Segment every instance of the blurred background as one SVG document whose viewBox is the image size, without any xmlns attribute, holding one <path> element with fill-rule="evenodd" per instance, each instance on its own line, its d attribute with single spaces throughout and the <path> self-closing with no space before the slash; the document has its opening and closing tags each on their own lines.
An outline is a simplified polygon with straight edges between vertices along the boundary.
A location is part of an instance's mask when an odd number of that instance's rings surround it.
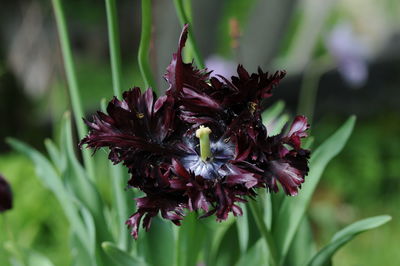
<svg viewBox="0 0 400 266">
<path fill-rule="evenodd" d="M 309 212 L 318 243 L 326 243 L 337 230 L 358 219 L 378 214 L 390 214 L 394 218 L 388 225 L 360 236 L 349 244 L 334 257 L 335 265 L 399 265 L 400 213 L 400 0 L 219 0 L 193 0 L 193 31 L 207 66 L 218 74 L 233 75 L 238 62 L 252 72 L 259 66 L 270 71 L 285 69 L 288 74 L 267 105 L 279 100 L 285 101 L 288 115 L 305 114 L 312 119 L 311 131 L 315 138 L 315 144 L 319 144 L 337 128 L 350 114 L 356 114 L 358 118 L 355 130 L 343 152 L 329 165 L 323 177 Z M 15 200 L 14 209 L 8 214 L 13 236 L 21 247 L 31 247 L 47 256 L 58 265 L 69 265 L 68 224 L 54 197 L 36 178 L 32 163 L 21 155 L 11 151 L 4 141 L 8 135 L 25 141 L 40 150 L 44 150 L 43 139 L 54 137 L 61 117 L 70 107 L 60 49 L 50 0 L 0 0 L 0 172 L 7 177 L 13 187 Z M 108 42 L 105 7 L 102 0 L 64 1 L 82 98 L 87 116 L 97 110 L 102 98 L 112 98 L 112 85 L 108 49 Z M 159 91 L 163 92 L 167 86 L 162 76 L 176 48 L 181 27 L 178 21 L 172 1 L 153 0 L 153 26 L 151 60 Z M 123 72 L 123 89 L 143 85 L 136 60 L 140 34 L 140 0 L 118 0 L 118 6 Z M 5 261 L 7 255 L 2 245 L 9 236 L 0 228 L 0 262 Z"/>
</svg>

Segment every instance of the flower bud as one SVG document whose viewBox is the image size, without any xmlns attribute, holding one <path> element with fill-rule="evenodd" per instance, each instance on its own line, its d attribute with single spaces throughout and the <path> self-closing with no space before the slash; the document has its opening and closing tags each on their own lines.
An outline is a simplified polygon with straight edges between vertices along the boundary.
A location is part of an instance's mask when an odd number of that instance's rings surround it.
<svg viewBox="0 0 400 266">
<path fill-rule="evenodd" d="M 1 174 L 0 176 L 0 213 L 8 210 L 12 208 L 12 194 L 11 187 L 4 177 Z"/>
</svg>

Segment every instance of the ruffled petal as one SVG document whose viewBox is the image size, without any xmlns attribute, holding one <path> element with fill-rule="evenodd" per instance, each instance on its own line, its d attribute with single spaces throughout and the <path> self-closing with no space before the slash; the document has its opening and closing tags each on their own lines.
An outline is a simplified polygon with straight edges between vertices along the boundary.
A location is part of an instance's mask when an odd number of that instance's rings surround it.
<svg viewBox="0 0 400 266">
<path fill-rule="evenodd" d="M 308 136 L 307 132 L 306 131 L 310 126 L 307 121 L 307 118 L 304 116 L 296 116 L 296 117 L 290 128 L 290 129 L 286 136 L 287 140 L 288 143 L 292 144 L 294 148 L 299 149 L 300 149 L 301 145 L 301 138 L 304 138 Z"/>
<path fill-rule="evenodd" d="M 237 68 L 237 75 L 229 78 L 218 75 L 210 79 L 210 72 L 206 69 L 197 69 L 193 63 L 184 63 L 182 59 L 182 51 L 188 36 L 188 25 L 184 25 L 176 51 L 165 75 L 169 87 L 165 95 L 158 98 L 150 88 L 143 92 L 137 87 L 123 93 L 122 99 L 113 98 L 108 104 L 106 113 L 98 112 L 91 121 L 85 120 L 90 132 L 80 143 L 80 147 L 84 144 L 95 151 L 103 147 L 110 148 L 109 159 L 114 163 L 123 163 L 131 176 L 127 184 L 142 191 L 146 196 L 136 199 L 137 211 L 125 222 L 131 229 L 132 236 L 137 240 L 140 223 L 146 231 L 150 229 L 152 218 L 159 214 L 164 218 L 179 226 L 185 215 L 184 210 L 194 211 L 199 210 L 204 211 L 203 218 L 215 214 L 217 221 L 226 220 L 231 212 L 235 216 L 242 215 L 242 210 L 237 203 L 256 196 L 255 188 L 264 188 L 277 192 L 279 182 L 287 195 L 296 195 L 308 172 L 309 151 L 301 148 L 301 139 L 307 136 L 308 123 L 304 116 L 296 117 L 287 134 L 281 133 L 275 136 L 269 136 L 261 118 L 262 108 L 262 101 L 271 97 L 273 89 L 285 75 L 285 71 L 277 71 L 272 75 L 259 69 L 256 73 L 250 73 L 240 64 Z M 210 146 L 211 156 L 205 160 L 201 159 L 198 139 L 194 134 L 200 125 L 210 127 Z"/>
<path fill-rule="evenodd" d="M 271 164 L 271 169 L 273 173 L 279 181 L 283 188 L 286 194 L 293 196 L 297 195 L 299 189 L 304 181 L 304 176 L 302 172 L 298 169 L 294 167 L 292 167 L 289 163 L 285 162 L 281 162 L 273 161 L 269 164 Z"/>
</svg>

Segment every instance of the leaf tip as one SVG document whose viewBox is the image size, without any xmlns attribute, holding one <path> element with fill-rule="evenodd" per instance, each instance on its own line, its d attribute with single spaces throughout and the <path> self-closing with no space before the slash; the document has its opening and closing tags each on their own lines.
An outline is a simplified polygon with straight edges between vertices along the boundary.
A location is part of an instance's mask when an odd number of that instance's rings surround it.
<svg viewBox="0 0 400 266">
<path fill-rule="evenodd" d="M 103 242 L 101 244 L 102 249 L 105 250 L 109 248 L 111 245 L 112 247 L 112 243 L 107 241 Z"/>
</svg>

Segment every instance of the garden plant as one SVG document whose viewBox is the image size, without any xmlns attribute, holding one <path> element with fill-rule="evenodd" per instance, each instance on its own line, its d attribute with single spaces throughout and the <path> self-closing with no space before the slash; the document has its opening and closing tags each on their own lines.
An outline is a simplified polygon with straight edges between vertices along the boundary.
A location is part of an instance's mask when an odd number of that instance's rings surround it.
<svg viewBox="0 0 400 266">
<path fill-rule="evenodd" d="M 52 0 L 72 108 L 65 113 L 59 125 L 58 136 L 45 140 L 45 154 L 16 139 L 8 138 L 8 143 L 15 150 L 25 155 L 33 162 L 40 181 L 54 194 L 67 220 L 73 265 L 169 265 L 173 266 L 196 265 L 304 265 L 317 266 L 332 265 L 332 256 L 343 246 L 359 234 L 382 225 L 392 219 L 387 214 L 361 220 L 347 226 L 335 234 L 329 243 L 317 250 L 309 220 L 306 214 L 314 193 L 326 166 L 346 145 L 357 120 L 352 115 L 318 147 L 313 144 L 311 119 L 301 113 L 296 116 L 285 115 L 282 101 L 272 102 L 271 97 L 279 88 L 279 82 L 287 75 L 284 70 L 266 72 L 259 67 L 255 74 L 247 70 L 245 65 L 238 64 L 234 76 L 213 75 L 213 69 L 206 69 L 194 36 L 197 27 L 193 24 L 189 1 L 173 0 L 182 29 L 180 36 L 170 36 L 176 39 L 177 47 L 164 76 L 169 88 L 164 92 L 158 91 L 149 61 L 152 25 L 152 6 L 150 0 L 141 0 L 142 17 L 140 46 L 138 52 L 138 61 L 144 87 L 122 88 L 122 77 L 118 26 L 115 0 L 105 0 L 114 97 L 98 104 L 98 112 L 92 115 L 84 114 L 67 25 L 61 0 Z M 12 265 L 54 265 L 45 255 L 18 248 L 11 240 L 6 248 L 12 255 Z M 5 218 L 12 203 L 11 189 L 4 178 L 0 175 L 0 211 Z M 112 197 L 112 203 L 105 201 L 98 176 L 107 171 L 106 185 Z M 314 92 L 304 90 L 302 94 L 303 104 L 309 102 Z"/>
</svg>

